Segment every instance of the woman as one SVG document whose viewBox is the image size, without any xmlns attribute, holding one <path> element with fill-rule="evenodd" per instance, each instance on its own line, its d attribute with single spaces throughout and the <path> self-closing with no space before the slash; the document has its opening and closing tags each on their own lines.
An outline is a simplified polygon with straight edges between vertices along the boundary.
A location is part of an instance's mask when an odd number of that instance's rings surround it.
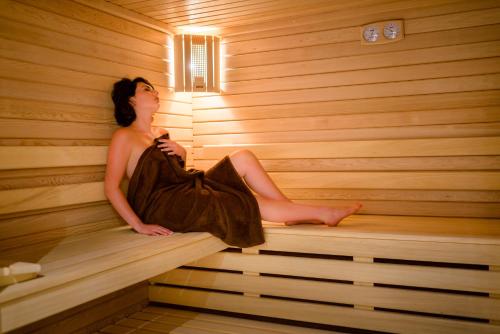
<svg viewBox="0 0 500 334">
<path fill-rule="evenodd" d="M 175 158 L 182 166 L 186 158 L 186 150 L 179 144 L 169 139 L 166 131 L 160 128 L 151 127 L 152 117 L 159 107 L 158 93 L 148 81 L 139 77 L 132 81 L 125 78 L 115 83 L 112 95 L 115 106 L 115 118 L 122 127 L 114 132 L 109 149 L 105 180 L 105 193 L 119 215 L 139 233 L 150 235 L 171 235 L 173 227 L 167 223 L 153 224 L 142 221 L 130 204 L 135 198 L 126 198 L 118 186 L 126 173 L 129 180 L 135 176 L 139 160 L 144 159 L 144 151 L 154 149 L 165 156 L 164 160 L 169 162 L 164 166 L 173 166 Z M 330 226 L 335 226 L 344 218 L 360 209 L 360 204 L 339 208 L 298 204 L 291 201 L 277 188 L 254 155 L 249 150 L 239 150 L 226 157 L 215 167 L 206 172 L 192 170 L 185 172 L 190 183 L 204 186 L 209 183 L 208 190 L 201 189 L 204 197 L 213 195 L 209 202 L 214 198 L 228 196 L 232 199 L 239 198 L 239 202 L 235 201 L 229 206 L 225 206 L 224 202 L 214 205 L 227 214 L 241 202 L 241 197 L 245 197 L 245 210 L 252 210 L 252 203 L 255 202 L 255 208 L 258 212 L 259 225 L 261 218 L 268 221 L 281 222 L 291 225 L 306 221 L 313 223 L 324 223 Z M 225 181 L 224 177 L 216 176 L 223 168 L 225 173 L 234 173 L 239 180 Z M 141 189 L 142 181 L 135 180 L 134 188 Z M 238 194 L 230 192 L 231 183 L 238 189 Z M 224 194 L 219 196 L 219 189 L 224 189 L 233 195 Z M 176 210 L 174 207 L 165 212 L 166 216 Z M 255 192 L 255 196 L 246 188 L 245 183 Z M 163 191 L 168 188 L 167 183 L 161 190 Z M 151 214 L 144 211 L 140 216 Z M 202 180 L 196 184 L 193 179 Z M 175 219 L 184 219 L 179 216 Z"/>
</svg>

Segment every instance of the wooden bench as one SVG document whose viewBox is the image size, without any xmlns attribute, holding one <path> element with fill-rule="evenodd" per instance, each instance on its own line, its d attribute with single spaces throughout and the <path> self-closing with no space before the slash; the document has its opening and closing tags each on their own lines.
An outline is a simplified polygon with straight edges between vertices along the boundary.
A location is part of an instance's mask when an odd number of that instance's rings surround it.
<svg viewBox="0 0 500 334">
<path fill-rule="evenodd" d="M 274 321 L 281 319 L 303 322 L 305 326 L 320 325 L 331 330 L 341 327 L 403 333 L 499 333 L 500 307 L 500 271 L 500 220 L 495 219 L 357 215 L 347 218 L 337 229 L 323 226 L 301 225 L 288 227 L 267 223 L 265 228 L 267 242 L 261 246 L 241 250 L 232 248 L 190 263 L 186 266 L 161 275 L 151 280 L 150 301 L 200 309 L 216 310 L 240 314 L 269 317 Z"/>
<path fill-rule="evenodd" d="M 38 260 L 42 267 L 41 277 L 4 287 L 0 292 L 0 331 L 4 332 L 12 330 L 71 308 L 142 281 L 179 266 L 223 249 L 227 247 L 223 242 L 207 233 L 176 234 L 170 237 L 151 237 L 132 232 L 129 227 L 123 226 L 86 234 L 73 236 L 61 240 Z M 23 258 L 29 257 L 27 250 L 22 250 Z M 40 252 L 34 246 L 28 252 Z"/>
<path fill-rule="evenodd" d="M 227 248 L 223 243 L 207 234 L 178 235 L 166 240 L 137 235 L 124 226 L 111 208 L 103 193 L 102 180 L 106 149 L 102 147 L 5 147 L 0 150 L 5 178 L 11 178 L 0 192 L 0 258 L 41 263 L 43 276 L 5 288 L 0 291 L 0 331 L 6 331 L 20 327 L 153 277 L 150 293 L 151 301 L 212 309 L 333 326 L 351 327 L 392 332 L 405 331 L 445 332 L 449 330 L 485 333 L 498 331 L 499 309 L 497 297 L 499 293 L 499 219 L 408 217 L 414 215 L 497 217 L 498 204 L 495 200 L 499 186 L 496 172 L 482 172 L 475 169 L 493 169 L 493 160 L 469 160 L 455 172 L 422 172 L 411 169 L 406 172 L 346 172 L 342 170 L 309 172 L 301 165 L 289 172 L 279 171 L 290 162 L 278 159 L 304 158 L 361 159 L 367 153 L 386 159 L 397 156 L 437 157 L 439 165 L 451 155 L 497 157 L 498 138 L 451 139 L 432 140 L 341 142 L 319 146 L 315 143 L 296 145 L 210 146 L 194 149 L 198 168 L 205 168 L 225 154 L 237 148 L 250 148 L 257 154 L 280 187 L 296 201 L 318 203 L 339 202 L 338 194 L 368 197 L 364 213 L 390 213 L 402 216 L 380 216 L 360 215 L 350 218 L 337 229 L 303 225 L 290 227 L 266 224 L 267 243 L 261 247 L 213 254 Z M 30 167 L 42 176 L 23 180 Z M 383 193 L 385 200 L 377 207 L 377 196 Z M 189 267 L 161 274 L 190 262 Z"/>
<path fill-rule="evenodd" d="M 170 237 L 151 237 L 135 233 L 120 219 L 105 197 L 102 182 L 106 160 L 107 146 L 6 146 L 0 148 L 1 169 L 3 177 L 0 192 L 0 260 L 7 263 L 21 261 L 41 264 L 41 275 L 37 278 L 0 288 L 0 332 L 15 330 L 55 315 L 135 284 L 191 261 L 221 250 L 228 246 L 208 233 L 177 234 Z M 126 181 L 122 186 L 126 192 Z"/>
</svg>

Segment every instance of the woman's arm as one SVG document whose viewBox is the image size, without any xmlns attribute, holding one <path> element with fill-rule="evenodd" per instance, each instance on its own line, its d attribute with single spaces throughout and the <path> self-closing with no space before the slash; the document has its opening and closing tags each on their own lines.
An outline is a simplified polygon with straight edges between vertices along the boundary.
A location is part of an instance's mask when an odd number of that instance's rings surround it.
<svg viewBox="0 0 500 334">
<path fill-rule="evenodd" d="M 129 141 L 128 134 L 124 131 L 118 130 L 113 134 L 109 148 L 104 185 L 105 194 L 117 212 L 133 229 L 142 234 L 155 235 L 168 235 L 173 232 L 159 225 L 147 225 L 143 223 L 130 206 L 124 194 L 119 187 L 125 173 L 127 165 L 131 152 L 131 147 Z"/>
</svg>

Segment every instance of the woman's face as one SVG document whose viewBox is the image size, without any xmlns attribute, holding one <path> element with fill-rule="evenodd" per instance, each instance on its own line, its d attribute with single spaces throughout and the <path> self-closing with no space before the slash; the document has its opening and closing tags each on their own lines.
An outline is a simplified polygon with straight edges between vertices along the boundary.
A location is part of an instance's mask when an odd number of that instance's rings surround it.
<svg viewBox="0 0 500 334">
<path fill-rule="evenodd" d="M 129 99 L 131 104 L 134 108 L 136 112 L 143 110 L 152 110 L 154 113 L 159 107 L 159 103 L 158 92 L 154 88 L 147 84 L 143 82 L 138 82 L 136 86 L 135 95 Z"/>
</svg>

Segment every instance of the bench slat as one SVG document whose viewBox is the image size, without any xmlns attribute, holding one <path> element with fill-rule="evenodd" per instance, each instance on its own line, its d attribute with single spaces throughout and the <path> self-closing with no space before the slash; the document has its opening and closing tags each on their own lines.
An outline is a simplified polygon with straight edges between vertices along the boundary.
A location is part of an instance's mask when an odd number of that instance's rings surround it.
<svg viewBox="0 0 500 334">
<path fill-rule="evenodd" d="M 333 229 L 323 225 L 316 226 L 308 224 L 296 225 L 291 228 L 279 223 L 265 222 L 266 232 L 274 234 L 299 235 L 308 236 L 312 235 L 328 237 L 359 237 L 365 239 L 402 240 L 408 240 L 434 242 L 463 243 L 500 245 L 500 219 L 463 218 L 449 217 L 393 216 L 389 215 L 353 215 L 346 218 Z"/>
<path fill-rule="evenodd" d="M 453 294 L 378 287 L 305 280 L 297 278 L 285 278 L 262 276 L 258 276 L 184 269 L 176 269 L 154 278 L 149 282 L 181 286 L 255 293 L 261 295 L 267 295 L 346 304 L 368 305 L 377 307 L 422 312 L 488 319 L 497 317 L 500 312 L 500 300 L 486 297 L 468 296 Z"/>
<path fill-rule="evenodd" d="M 389 264 L 385 263 L 358 263 L 351 261 L 324 259 L 315 259 L 304 257 L 294 257 L 274 255 L 258 255 L 221 252 L 188 264 L 189 266 L 206 268 L 256 272 L 283 275 L 353 281 L 369 282 L 396 285 L 468 291 L 492 293 L 500 293 L 500 272 L 449 268 L 425 267 L 414 265 Z M 308 268 L 305 272 L 303 268 Z"/>
<path fill-rule="evenodd" d="M 51 288 L 76 279 L 96 274 L 102 271 L 117 267 L 155 255 L 170 252 L 188 245 L 206 242 L 207 238 L 220 241 L 219 248 L 223 249 L 228 246 L 208 233 L 200 232 L 185 234 L 179 233 L 169 237 L 152 237 L 132 232 L 129 227 L 121 227 L 115 229 L 94 233 L 94 236 L 73 236 L 62 242 L 41 258 L 43 276 L 33 280 L 25 282 L 21 285 L 12 285 L 0 292 L 0 304 L 9 301 L 24 295 Z"/>
<path fill-rule="evenodd" d="M 146 237 L 150 242 L 135 248 L 107 255 L 102 253 L 102 257 L 45 273 L 46 276 L 5 288 L 0 294 L 0 322 L 2 331 L 8 331 L 26 324 L 46 317 L 136 283 L 177 267 L 193 260 L 221 250 L 227 247 L 222 241 L 206 233 L 195 233 L 187 235 L 180 235 L 167 238 L 155 238 L 157 242 L 153 242 L 151 237 L 138 235 L 132 235 L 136 238 Z M 92 240 L 80 239 L 81 243 L 92 244 Z M 152 246 L 156 246 L 156 250 L 147 249 Z"/>
<path fill-rule="evenodd" d="M 457 333 L 475 333 L 482 334 L 497 333 L 497 326 L 485 324 L 420 316 L 400 314 L 381 311 L 369 311 L 345 307 L 303 302 L 278 300 L 269 298 L 259 298 L 223 293 L 200 291 L 180 288 L 153 286 L 150 289 L 150 299 L 155 301 L 194 307 L 202 307 L 233 312 L 275 317 L 285 319 L 313 322 L 324 324 L 394 332 L 440 334 L 452 332 Z"/>
</svg>

